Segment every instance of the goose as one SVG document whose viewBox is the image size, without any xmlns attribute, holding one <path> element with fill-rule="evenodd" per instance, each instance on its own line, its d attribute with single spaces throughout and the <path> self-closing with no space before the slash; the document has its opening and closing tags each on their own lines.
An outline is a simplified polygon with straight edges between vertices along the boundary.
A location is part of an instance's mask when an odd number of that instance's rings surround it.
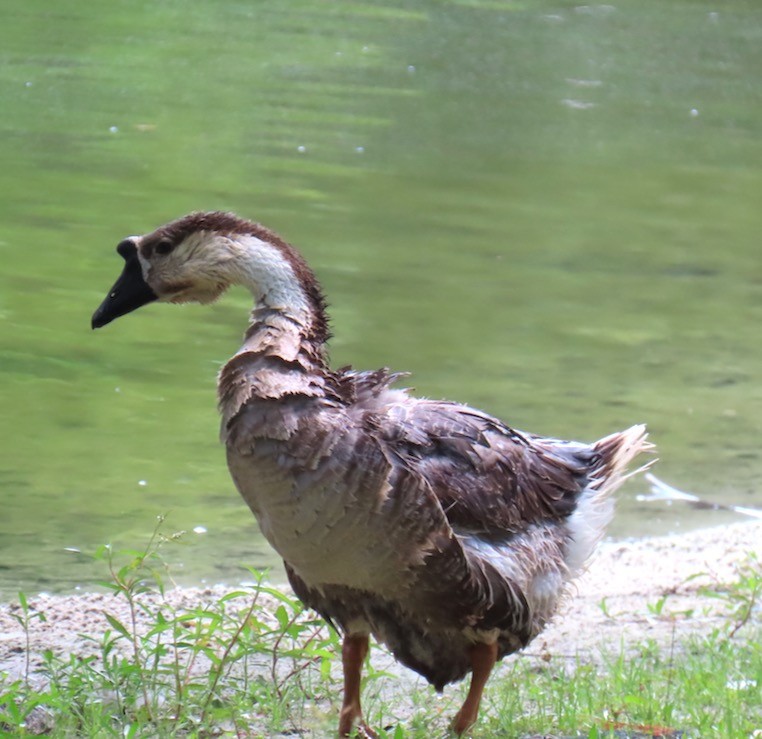
<svg viewBox="0 0 762 739">
<path fill-rule="evenodd" d="M 386 370 L 331 369 L 327 355 L 329 328 L 323 292 L 312 270 L 294 247 L 262 225 L 226 212 L 193 212 L 144 235 L 125 238 L 116 249 L 125 262 L 121 275 L 91 319 L 96 329 L 151 302 L 209 304 L 235 284 L 252 291 L 254 305 L 242 345 L 218 373 L 218 393 L 222 438 L 232 479 L 257 520 L 264 536 L 283 560 L 289 583 L 298 597 L 342 634 L 343 698 L 338 727 L 339 736 L 377 736 L 363 718 L 360 697 L 361 675 L 371 635 L 438 690 L 472 673 L 466 697 L 450 728 L 460 737 L 476 722 L 484 687 L 496 662 L 528 645 L 553 617 L 572 580 L 583 571 L 613 514 L 612 494 L 630 474 L 626 469 L 638 454 L 653 449 L 641 424 L 589 444 L 545 438 L 514 429 L 481 411 L 453 402 L 420 398 L 392 386 L 402 375 Z"/>
</svg>

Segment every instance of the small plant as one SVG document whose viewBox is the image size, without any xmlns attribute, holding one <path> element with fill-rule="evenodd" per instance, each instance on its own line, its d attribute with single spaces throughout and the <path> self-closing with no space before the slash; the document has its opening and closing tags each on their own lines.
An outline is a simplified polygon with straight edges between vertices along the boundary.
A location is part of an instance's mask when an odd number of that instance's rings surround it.
<svg viewBox="0 0 762 739">
<path fill-rule="evenodd" d="M 13 619 L 17 621 L 24 631 L 25 637 L 25 657 L 24 682 L 29 686 L 30 672 L 30 657 L 31 653 L 30 638 L 30 629 L 34 620 L 37 620 L 43 623 L 46 621 L 46 616 L 42 612 L 30 609 L 26 596 L 23 592 L 18 592 L 20 614 L 16 613 L 11 614 Z"/>
<path fill-rule="evenodd" d="M 614 618 L 614 617 L 610 610 L 607 602 L 607 598 L 605 596 L 598 602 L 598 606 L 603 614 L 606 618 L 610 619 Z"/>
<path fill-rule="evenodd" d="M 26 679 L 0 685 L 0 725 L 23 733 L 31 715 L 42 710 L 53 716 L 57 735 L 173 736 L 217 731 L 225 725 L 247 735 L 257 726 L 266 733 L 292 721 L 292 707 L 303 706 L 308 695 L 314 701 L 326 701 L 338 638 L 320 619 L 308 614 L 298 600 L 265 583 L 266 573 L 250 570 L 254 583 L 207 603 L 189 608 L 174 607 L 165 599 L 164 580 L 169 575 L 160 549 L 182 537 L 182 531 L 167 537 L 160 532 L 165 519 L 161 516 L 144 549 L 114 553 L 108 545 L 99 549 L 94 556 L 105 563 L 110 579 L 102 584 L 124 605 L 103 611 L 106 629 L 99 635 L 82 635 L 92 646 L 92 654 L 60 656 L 47 649 L 36 680 L 48 686 L 41 692 L 32 690 L 29 672 L 30 638 L 34 620 L 45 621 L 45 615 L 33 610 L 22 593 L 16 619 L 26 635 Z"/>
<path fill-rule="evenodd" d="M 759 609 L 762 596 L 762 564 L 756 554 L 752 552 L 736 567 L 737 579 L 732 584 L 725 586 L 718 583 L 711 587 L 702 587 L 701 592 L 704 596 L 718 599 L 724 602 L 728 619 L 724 630 L 727 638 L 732 640 L 742 628 L 748 624 L 755 611 Z"/>
<path fill-rule="evenodd" d="M 653 615 L 657 617 L 661 617 L 668 598 L 668 594 L 664 594 L 653 603 L 647 603 L 647 607 L 649 612 Z"/>
<path fill-rule="evenodd" d="M 679 611 L 671 610 L 665 610 L 665 606 L 667 605 L 670 593 L 665 593 L 659 597 L 656 601 L 647 603 L 646 606 L 649 613 L 657 619 L 674 622 L 680 617 L 685 618 L 690 618 L 693 614 L 693 609 L 687 609 Z"/>
</svg>

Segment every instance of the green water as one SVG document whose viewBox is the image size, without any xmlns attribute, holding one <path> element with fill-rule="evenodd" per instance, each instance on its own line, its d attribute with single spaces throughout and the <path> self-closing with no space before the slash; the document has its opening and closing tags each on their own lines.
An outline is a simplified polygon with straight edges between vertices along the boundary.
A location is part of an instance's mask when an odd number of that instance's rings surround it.
<svg viewBox="0 0 762 739">
<path fill-rule="evenodd" d="M 6 2 L 0 32 L 0 393 L 2 397 L 0 476 L 0 593 L 85 587 L 102 573 L 84 554 L 104 542 L 137 547 L 162 513 L 170 512 L 167 530 L 206 527 L 172 552 L 181 582 L 239 580 L 243 563 L 260 566 L 275 562 L 228 478 L 217 436 L 214 379 L 218 367 L 239 345 L 249 297 L 234 292 L 212 308 L 152 305 L 92 334 L 89 317 L 122 267 L 113 247 L 123 236 L 144 231 L 193 209 L 231 209 L 272 226 L 302 250 L 321 278 L 332 307 L 335 363 L 409 370 L 418 393 L 467 401 L 531 432 L 589 440 L 644 420 L 660 448 L 659 475 L 676 486 L 725 502 L 760 506 L 762 263 L 762 9 L 757 0 L 625 2 L 610 6 L 465 0 L 411 3 L 117 1 L 95 6 L 70 0 Z M 635 480 L 622 489 L 614 536 L 637 536 L 734 520 L 732 516 L 637 501 L 646 484 Z"/>
</svg>

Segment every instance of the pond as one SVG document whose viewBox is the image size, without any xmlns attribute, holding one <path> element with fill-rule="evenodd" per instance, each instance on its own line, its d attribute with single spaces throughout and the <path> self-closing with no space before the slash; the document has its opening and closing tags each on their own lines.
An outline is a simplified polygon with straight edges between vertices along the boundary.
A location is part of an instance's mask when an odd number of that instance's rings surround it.
<svg viewBox="0 0 762 739">
<path fill-rule="evenodd" d="M 232 292 L 212 308 L 151 306 L 94 334 L 89 319 L 121 268 L 113 248 L 124 235 L 143 233 L 190 210 L 227 209 L 267 224 L 300 248 L 317 272 L 331 303 L 334 364 L 410 371 L 417 393 L 469 402 L 520 429 L 588 441 L 645 420 L 659 449 L 659 477 L 714 501 L 761 506 L 762 227 L 762 9 L 757 2 L 649 1 L 577 6 L 573 3 L 448 0 L 411 3 L 375 2 L 207 3 L 173 0 L 110 3 L 98 11 L 73 0 L 9 2 L 0 32 L 1 158 L 0 389 L 3 410 L 0 470 L 0 593 L 89 587 L 105 573 L 89 556 L 101 543 L 138 549 L 165 513 L 165 532 L 189 531 L 168 553 L 179 582 L 240 581 L 244 566 L 278 566 L 229 479 L 217 434 L 214 383 L 217 368 L 239 345 L 249 309 L 247 294 Z M 622 488 L 612 536 L 634 537 L 736 520 L 729 514 L 639 501 L 648 485 L 640 478 Z"/>
</svg>

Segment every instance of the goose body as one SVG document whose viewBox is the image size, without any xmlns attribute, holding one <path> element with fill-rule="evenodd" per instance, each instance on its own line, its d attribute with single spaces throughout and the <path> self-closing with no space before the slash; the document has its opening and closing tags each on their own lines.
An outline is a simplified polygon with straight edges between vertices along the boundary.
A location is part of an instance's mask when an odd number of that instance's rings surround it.
<svg viewBox="0 0 762 739">
<path fill-rule="evenodd" d="M 399 374 L 330 369 L 325 352 L 328 330 L 323 297 L 315 277 L 296 250 L 266 228 L 228 213 L 193 213 L 144 236 L 126 238 L 117 248 L 126 261 L 124 272 L 92 319 L 96 328 L 149 302 L 211 302 L 233 283 L 250 288 L 256 302 L 243 345 L 220 371 L 218 386 L 222 436 L 231 475 L 267 539 L 283 559 L 294 592 L 344 633 L 345 689 L 339 731 L 347 736 L 357 724 L 368 737 L 374 734 L 362 721 L 359 698 L 360 672 L 370 633 L 389 647 L 398 660 L 425 677 L 438 689 L 473 672 L 470 692 L 453 725 L 460 735 L 476 720 L 482 689 L 495 661 L 529 644 L 554 614 L 570 580 L 581 572 L 614 512 L 611 493 L 620 485 L 633 458 L 650 447 L 642 425 L 589 444 L 548 439 L 517 431 L 482 412 L 457 403 L 421 399 L 393 386 Z"/>
</svg>

